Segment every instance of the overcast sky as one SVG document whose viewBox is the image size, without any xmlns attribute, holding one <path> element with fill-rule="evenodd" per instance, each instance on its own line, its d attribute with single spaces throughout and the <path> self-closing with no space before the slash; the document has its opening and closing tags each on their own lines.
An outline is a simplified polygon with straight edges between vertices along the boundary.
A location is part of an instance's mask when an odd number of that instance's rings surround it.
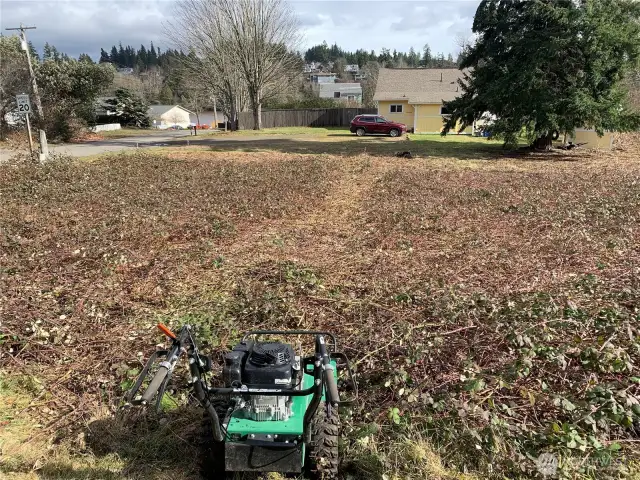
<svg viewBox="0 0 640 480">
<path fill-rule="evenodd" d="M 449 0 L 401 1 L 353 0 L 317 0 L 305 1 L 289 0 L 299 17 L 304 36 L 303 49 L 325 41 L 330 45 L 335 42 L 344 49 L 353 51 L 359 48 L 379 52 L 384 47 L 406 52 L 412 46 L 418 51 L 428 42 L 433 52 L 458 53 L 454 42 L 456 35 L 470 36 L 473 16 L 480 0 L 453 1 Z M 97 59 L 101 48 L 107 50 L 121 42 L 139 48 L 140 44 L 149 45 L 150 41 L 164 49 L 169 46 L 163 32 L 163 21 L 170 19 L 177 0 L 0 0 L 0 25 L 3 31 L 7 27 L 16 27 L 21 23 L 38 26 L 36 30 L 28 30 L 28 36 L 40 53 L 46 40 L 61 51 L 75 57 L 84 52 Z"/>
</svg>

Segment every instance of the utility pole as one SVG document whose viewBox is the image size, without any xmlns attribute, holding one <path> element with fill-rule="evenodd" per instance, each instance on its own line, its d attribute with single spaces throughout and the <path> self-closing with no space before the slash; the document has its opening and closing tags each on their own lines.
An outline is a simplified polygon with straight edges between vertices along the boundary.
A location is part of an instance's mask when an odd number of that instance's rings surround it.
<svg viewBox="0 0 640 480">
<path fill-rule="evenodd" d="M 21 44 L 22 48 L 26 53 L 28 65 L 32 86 L 32 90 L 34 95 L 34 99 L 40 120 L 41 126 L 44 121 L 44 114 L 37 84 L 35 73 L 32 66 L 29 48 L 25 30 L 37 29 L 35 26 L 24 26 L 21 22 L 20 27 L 14 28 L 6 28 L 6 30 L 13 31 L 20 31 Z M 41 129 L 39 130 L 40 150 L 40 161 L 45 161 L 48 156 L 48 149 L 45 131 Z"/>
</svg>

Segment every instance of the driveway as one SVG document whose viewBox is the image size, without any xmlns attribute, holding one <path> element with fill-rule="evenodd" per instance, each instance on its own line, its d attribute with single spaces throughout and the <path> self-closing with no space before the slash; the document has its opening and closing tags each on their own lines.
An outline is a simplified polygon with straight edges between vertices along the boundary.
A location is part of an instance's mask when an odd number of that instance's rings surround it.
<svg viewBox="0 0 640 480">
<path fill-rule="evenodd" d="M 187 131 L 162 131 L 164 132 L 144 135 L 100 140 L 76 144 L 69 144 L 49 145 L 50 152 L 78 157 L 83 157 L 138 148 L 157 146 L 164 146 L 181 139 L 186 143 L 189 138 L 196 139 Z"/>
<path fill-rule="evenodd" d="M 161 131 L 150 133 L 144 135 L 100 140 L 74 144 L 49 144 L 49 151 L 52 153 L 69 155 L 75 157 L 83 157 L 138 148 L 168 145 L 173 142 L 182 140 L 186 145 L 186 141 L 190 136 L 193 139 L 197 138 L 191 135 L 189 131 Z M 0 163 L 7 160 L 20 151 L 0 148 Z M 36 142 L 34 148 L 39 148 Z"/>
<path fill-rule="evenodd" d="M 246 135 L 231 136 L 220 133 L 193 136 L 188 132 L 179 131 L 160 134 L 150 134 L 142 136 L 128 137 L 113 139 L 107 139 L 76 144 L 50 145 L 49 150 L 56 153 L 65 154 L 76 157 L 82 157 L 111 152 L 115 152 L 140 148 L 164 147 L 169 146 L 175 147 L 193 145 L 215 146 L 221 148 L 228 147 L 232 149 L 238 148 L 239 144 L 245 144 L 250 148 L 254 146 L 258 148 L 262 145 L 285 140 L 308 139 L 309 135 L 277 135 L 273 134 L 252 136 Z"/>
</svg>

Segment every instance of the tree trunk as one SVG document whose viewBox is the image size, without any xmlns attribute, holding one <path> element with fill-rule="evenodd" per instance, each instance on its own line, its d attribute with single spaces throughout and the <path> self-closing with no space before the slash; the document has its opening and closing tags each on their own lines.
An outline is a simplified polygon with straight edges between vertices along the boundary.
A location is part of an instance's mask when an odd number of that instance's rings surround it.
<svg viewBox="0 0 640 480">
<path fill-rule="evenodd" d="M 236 121 L 237 117 L 237 110 L 236 99 L 232 99 L 234 100 L 231 103 L 231 118 L 229 119 L 230 123 L 231 131 L 235 131 L 237 129 L 237 125 Z"/>
<path fill-rule="evenodd" d="M 197 123 L 198 127 L 200 124 L 199 114 L 197 110 L 195 111 Z"/>
<path fill-rule="evenodd" d="M 249 97 L 251 108 L 253 115 L 253 124 L 254 122 L 253 130 L 261 130 L 261 96 L 259 90 L 249 90 Z"/>
<path fill-rule="evenodd" d="M 253 119 L 254 126 L 253 127 L 254 130 L 260 130 L 261 128 L 261 103 L 252 99 L 251 106 L 252 107 Z"/>
<path fill-rule="evenodd" d="M 216 98 L 214 95 L 212 99 L 213 99 L 214 117 L 214 128 L 218 128 L 217 108 L 216 103 Z"/>
<path fill-rule="evenodd" d="M 553 135 L 554 134 L 550 133 L 549 134 L 539 137 L 532 143 L 532 148 L 539 150 L 550 151 L 552 147 Z"/>
</svg>

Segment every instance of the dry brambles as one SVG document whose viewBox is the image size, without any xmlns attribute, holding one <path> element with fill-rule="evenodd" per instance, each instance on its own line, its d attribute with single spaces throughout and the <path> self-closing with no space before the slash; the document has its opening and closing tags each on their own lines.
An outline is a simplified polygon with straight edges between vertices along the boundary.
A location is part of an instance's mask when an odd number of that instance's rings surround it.
<svg viewBox="0 0 640 480">
<path fill-rule="evenodd" d="M 554 157 L 468 160 L 266 153 L 154 153 L 114 156 L 92 162 L 58 161 L 42 167 L 25 164 L 0 165 L 0 393 L 7 407 L 0 411 L 0 436 L 22 414 L 39 424 L 24 441 L 56 440 L 71 456 L 117 454 L 122 464 L 99 478 L 164 478 L 159 471 L 198 475 L 195 467 L 186 468 L 183 459 L 197 450 L 197 442 L 186 433 L 199 419 L 187 406 L 169 411 L 170 423 L 139 424 L 133 432 L 110 415 L 160 337 L 152 328 L 156 321 L 197 324 L 205 346 L 216 359 L 250 328 L 322 328 L 335 331 L 357 366 L 362 394 L 346 424 L 343 469 L 355 478 L 423 478 L 428 456 L 415 446 L 419 437 L 441 454 L 443 464 L 433 478 L 459 478 L 457 471 L 475 472 L 481 478 L 535 476 L 535 457 L 547 450 L 564 457 L 563 474 L 582 479 L 634 470 L 639 421 L 640 293 L 640 170 L 638 137 L 626 137 L 610 155 L 582 152 Z M 0 472 L 32 471 L 31 457 L 10 460 L 6 448 Z M 73 478 L 73 467 L 53 466 L 40 458 L 38 468 L 56 478 Z M 21 396 L 28 398 L 12 411 L 9 404 Z M 79 432 L 88 432 L 88 443 L 76 441 Z M 407 438 L 415 448 L 397 449 Z"/>
</svg>

